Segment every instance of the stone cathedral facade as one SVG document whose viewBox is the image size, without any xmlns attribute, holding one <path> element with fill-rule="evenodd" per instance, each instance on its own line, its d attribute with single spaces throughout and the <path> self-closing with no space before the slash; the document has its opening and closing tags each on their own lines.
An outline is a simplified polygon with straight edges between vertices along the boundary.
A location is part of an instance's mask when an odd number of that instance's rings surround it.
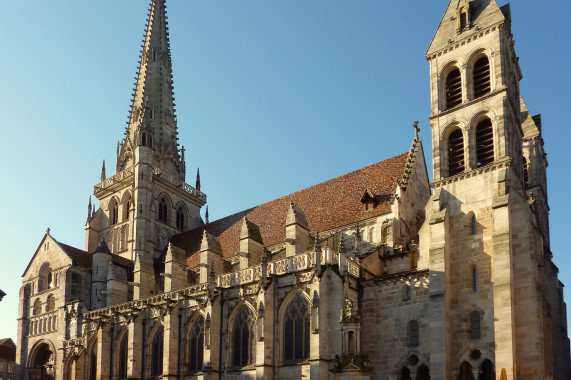
<svg viewBox="0 0 571 380">
<path fill-rule="evenodd" d="M 519 93 L 521 75 L 514 46 L 509 5 L 499 7 L 495 0 L 451 0 L 426 54 L 430 75 L 433 181 L 429 183 L 423 143 L 415 133 L 410 148 L 400 155 L 213 222 L 201 219 L 200 210 L 207 203 L 198 176 L 194 187 L 186 183 L 184 150 L 178 143 L 165 0 L 151 0 L 127 130 L 117 149 L 115 174 L 107 176 L 105 165 L 94 193 L 99 205 L 89 203 L 84 251 L 59 242 L 47 230 L 23 275 L 19 306 L 17 368 L 19 379 L 300 379 L 571 379 L 563 286 L 550 252 L 546 163 L 540 115 L 532 116 Z"/>
</svg>

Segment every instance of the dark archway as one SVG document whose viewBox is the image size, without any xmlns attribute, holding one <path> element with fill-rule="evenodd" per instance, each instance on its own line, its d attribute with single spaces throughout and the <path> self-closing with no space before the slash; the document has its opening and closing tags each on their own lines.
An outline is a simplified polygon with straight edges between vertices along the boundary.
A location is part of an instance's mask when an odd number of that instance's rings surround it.
<svg viewBox="0 0 571 380">
<path fill-rule="evenodd" d="M 418 368 L 416 376 L 416 380 L 430 380 L 430 374 L 429 369 L 426 365 L 422 365 Z"/>
<path fill-rule="evenodd" d="M 460 369 L 459 380 L 475 380 L 474 377 L 472 370 L 472 367 L 468 362 L 464 361 L 460 367 Z"/>
<path fill-rule="evenodd" d="M 479 373 L 479 380 L 494 380 L 496 379 L 494 366 L 492 362 L 487 359 L 482 362 Z"/>
<path fill-rule="evenodd" d="M 35 376 L 31 376 L 31 379 L 36 380 L 51 380 L 55 379 L 55 361 L 54 354 L 48 344 L 44 343 L 37 348 L 33 363 L 32 369 Z"/>
</svg>

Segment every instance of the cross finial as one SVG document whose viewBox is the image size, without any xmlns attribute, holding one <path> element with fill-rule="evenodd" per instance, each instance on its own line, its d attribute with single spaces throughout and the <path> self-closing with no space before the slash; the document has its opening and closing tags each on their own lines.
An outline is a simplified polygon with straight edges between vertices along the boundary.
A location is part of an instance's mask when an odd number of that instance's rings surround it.
<svg viewBox="0 0 571 380">
<path fill-rule="evenodd" d="M 46 230 L 46 234 L 49 234 L 50 233 L 50 229 L 49 226 Z"/>
<path fill-rule="evenodd" d="M 413 127 L 415 130 L 415 139 L 418 139 L 419 138 L 418 133 L 420 132 L 420 128 L 418 127 L 418 123 L 420 122 L 416 121 L 413 123 Z"/>
</svg>

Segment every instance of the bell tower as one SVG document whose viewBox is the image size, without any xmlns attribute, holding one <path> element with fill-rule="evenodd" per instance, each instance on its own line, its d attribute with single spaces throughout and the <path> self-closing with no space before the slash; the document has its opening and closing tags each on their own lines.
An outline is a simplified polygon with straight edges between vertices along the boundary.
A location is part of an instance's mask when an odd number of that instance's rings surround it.
<svg viewBox="0 0 571 380">
<path fill-rule="evenodd" d="M 116 174 L 106 177 L 104 164 L 100 182 L 93 188 L 100 205 L 99 211 L 89 210 L 86 231 L 86 251 L 93 252 L 101 240 L 105 240 L 111 252 L 132 260 L 140 256 L 148 262 L 164 253 L 171 236 L 203 224 L 199 210 L 206 202 L 206 195 L 200 191 L 200 183 L 197 177 L 197 187 L 185 183 L 185 150 L 178 145 L 178 128 L 175 108 L 170 47 L 165 0 L 151 0 L 127 126 L 123 140 L 118 143 L 117 151 Z"/>
<path fill-rule="evenodd" d="M 546 162 L 542 142 L 538 143 L 537 119 L 524 115 L 528 111 L 520 97 L 519 82 L 522 77 L 514 47 L 509 4 L 501 7 L 493 0 L 451 0 L 426 54 L 430 70 L 432 143 L 433 153 L 433 197 L 427 208 L 431 246 L 427 248 L 431 273 L 431 315 L 444 323 L 431 324 L 430 331 L 435 353 L 442 352 L 431 359 L 431 375 L 435 378 L 469 378 L 493 364 L 497 378 L 565 378 L 554 369 L 561 360 L 555 351 L 569 345 L 556 335 L 550 309 L 562 305 L 562 299 L 554 295 L 559 285 L 549 249 L 545 172 Z M 532 182 L 541 199 L 535 202 L 528 187 Z M 541 150 L 529 148 L 541 144 Z"/>
</svg>

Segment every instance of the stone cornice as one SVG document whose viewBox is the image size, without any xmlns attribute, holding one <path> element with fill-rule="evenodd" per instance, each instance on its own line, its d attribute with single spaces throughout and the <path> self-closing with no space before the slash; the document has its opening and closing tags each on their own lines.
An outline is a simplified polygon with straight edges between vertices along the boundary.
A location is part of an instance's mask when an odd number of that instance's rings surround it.
<svg viewBox="0 0 571 380">
<path fill-rule="evenodd" d="M 504 168 L 511 166 L 512 162 L 512 158 L 507 158 L 502 160 L 494 162 L 494 163 L 462 173 L 433 182 L 429 185 L 434 189 L 444 186 L 453 182 L 454 182 L 478 175 L 489 172 L 493 170 Z"/>
<path fill-rule="evenodd" d="M 183 299 L 194 297 L 204 296 L 208 293 L 209 287 L 209 283 L 203 283 L 185 288 L 145 298 L 131 301 L 124 303 L 100 309 L 87 312 L 83 314 L 83 318 L 87 320 L 95 320 L 109 318 L 116 315 L 127 314 L 145 309 L 157 305 L 167 304 L 170 302 L 177 302 Z"/>
<path fill-rule="evenodd" d="M 472 27 L 475 29 L 475 33 L 448 44 L 444 47 L 430 54 L 427 53 L 425 57 L 429 61 L 437 57 L 457 49 L 462 46 L 475 40 L 481 38 L 489 33 L 501 28 L 504 24 L 503 20 L 484 29 L 478 30 L 477 26 Z"/>
<path fill-rule="evenodd" d="M 376 278 L 364 281 L 364 284 L 383 283 L 387 283 L 391 282 L 395 283 L 398 281 L 415 278 L 428 277 L 429 273 L 429 269 L 424 269 L 420 270 L 413 270 L 395 273 L 383 275 Z"/>
<path fill-rule="evenodd" d="M 488 99 L 504 92 L 507 92 L 507 88 L 505 87 L 490 93 L 484 96 L 474 99 L 452 108 L 430 116 L 428 120 L 433 120 L 449 114 L 470 106 L 477 103 Z"/>
</svg>

